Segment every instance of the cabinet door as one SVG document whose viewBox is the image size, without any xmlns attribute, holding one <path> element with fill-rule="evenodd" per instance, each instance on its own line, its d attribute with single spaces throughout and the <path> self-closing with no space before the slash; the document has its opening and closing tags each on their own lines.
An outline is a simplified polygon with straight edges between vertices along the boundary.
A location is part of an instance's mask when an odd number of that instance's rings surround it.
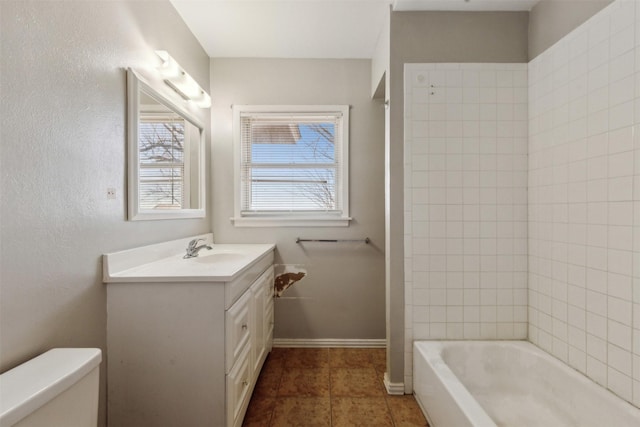
<svg viewBox="0 0 640 427">
<path fill-rule="evenodd" d="M 267 353 L 272 350 L 274 322 L 274 275 L 273 268 L 271 268 L 265 284 L 264 317 L 264 330 L 265 350 Z"/>
<path fill-rule="evenodd" d="M 246 345 L 244 350 L 239 356 L 237 362 L 229 373 L 226 378 L 226 394 L 227 426 L 241 426 L 248 404 L 250 398 L 249 393 L 252 387 L 252 379 L 250 349 Z"/>
<path fill-rule="evenodd" d="M 265 305 L 267 306 L 265 313 L 264 324 L 265 350 L 267 353 L 271 352 L 273 345 L 274 316 L 274 304 L 272 299 L 271 302 Z"/>
<path fill-rule="evenodd" d="M 251 320 L 252 315 L 251 312 L 252 303 L 251 292 L 247 292 L 235 303 L 231 307 L 225 314 L 225 327 L 226 331 L 225 342 L 225 374 L 229 372 L 244 348 L 250 340 L 253 333 L 252 329 Z"/>
<path fill-rule="evenodd" d="M 251 289 L 252 297 L 253 314 L 252 318 L 253 322 L 252 329 L 253 333 L 252 338 L 252 353 L 253 371 L 258 375 L 257 370 L 261 367 L 262 360 L 265 355 L 264 318 L 264 295 L 265 289 L 263 283 L 256 283 Z"/>
<path fill-rule="evenodd" d="M 270 335 L 272 324 L 273 312 L 272 308 L 273 300 L 273 292 L 274 270 L 271 266 L 258 278 L 251 288 L 253 299 L 253 326 L 252 330 L 254 333 L 252 339 L 254 371 L 257 376 L 262 365 L 266 357 L 267 352 L 271 350 L 272 334 Z"/>
</svg>

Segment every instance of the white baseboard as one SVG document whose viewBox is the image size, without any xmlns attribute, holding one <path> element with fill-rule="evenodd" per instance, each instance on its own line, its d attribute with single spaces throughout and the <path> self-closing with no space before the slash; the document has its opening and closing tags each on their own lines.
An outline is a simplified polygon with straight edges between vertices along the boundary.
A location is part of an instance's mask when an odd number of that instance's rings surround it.
<svg viewBox="0 0 640 427">
<path fill-rule="evenodd" d="M 386 339 L 289 339 L 275 338 L 273 341 L 273 347 L 287 347 L 310 348 L 324 348 L 328 347 L 349 348 L 386 348 Z"/>
<path fill-rule="evenodd" d="M 393 383 L 389 381 L 388 374 L 385 372 L 383 381 L 388 394 L 393 395 L 404 395 L 405 387 L 404 388 L 404 383 L 400 382 L 401 383 Z"/>
</svg>

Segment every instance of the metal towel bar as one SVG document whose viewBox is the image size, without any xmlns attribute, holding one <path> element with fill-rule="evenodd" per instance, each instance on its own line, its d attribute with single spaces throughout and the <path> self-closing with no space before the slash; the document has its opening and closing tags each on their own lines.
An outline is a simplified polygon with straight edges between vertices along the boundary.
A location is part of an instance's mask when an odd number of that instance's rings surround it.
<svg viewBox="0 0 640 427">
<path fill-rule="evenodd" d="M 364 239 L 304 239 L 297 237 L 296 239 L 296 243 L 307 242 L 317 242 L 326 243 L 330 242 L 332 243 L 353 242 L 362 242 L 368 244 L 370 243 L 370 239 L 368 237 Z"/>
</svg>

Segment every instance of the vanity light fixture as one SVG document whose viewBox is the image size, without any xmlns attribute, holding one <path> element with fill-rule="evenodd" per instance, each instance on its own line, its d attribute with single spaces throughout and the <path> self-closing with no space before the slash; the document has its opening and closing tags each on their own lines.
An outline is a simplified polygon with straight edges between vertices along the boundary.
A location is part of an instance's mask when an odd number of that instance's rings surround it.
<svg viewBox="0 0 640 427">
<path fill-rule="evenodd" d="M 211 105 L 211 98 L 185 70 L 171 57 L 167 51 L 157 49 L 156 54 L 162 59 L 162 63 L 158 68 L 166 84 L 178 93 L 183 99 L 192 101 L 198 106 L 202 108 L 209 108 Z"/>
</svg>

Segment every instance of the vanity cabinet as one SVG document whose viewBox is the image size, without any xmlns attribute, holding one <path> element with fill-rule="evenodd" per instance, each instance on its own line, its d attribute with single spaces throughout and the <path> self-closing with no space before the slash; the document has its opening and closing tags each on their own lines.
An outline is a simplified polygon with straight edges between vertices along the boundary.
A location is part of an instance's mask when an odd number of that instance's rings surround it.
<svg viewBox="0 0 640 427">
<path fill-rule="evenodd" d="M 241 426 L 254 387 L 265 359 L 272 346 L 273 306 L 273 267 L 269 267 L 242 296 L 225 312 L 226 342 L 226 372 L 227 426 Z M 271 325 L 271 335 L 267 335 L 268 331 L 266 325 Z"/>
<path fill-rule="evenodd" d="M 255 384 L 265 359 L 272 346 L 273 328 L 273 245 L 266 250 L 249 265 L 221 281 L 199 277 L 190 281 L 185 275 L 180 280 L 160 279 L 128 282 L 126 277 L 114 275 L 115 280 L 107 283 L 107 353 L 108 425 L 114 427 L 143 426 L 166 427 L 224 427 L 241 426 Z"/>
</svg>

